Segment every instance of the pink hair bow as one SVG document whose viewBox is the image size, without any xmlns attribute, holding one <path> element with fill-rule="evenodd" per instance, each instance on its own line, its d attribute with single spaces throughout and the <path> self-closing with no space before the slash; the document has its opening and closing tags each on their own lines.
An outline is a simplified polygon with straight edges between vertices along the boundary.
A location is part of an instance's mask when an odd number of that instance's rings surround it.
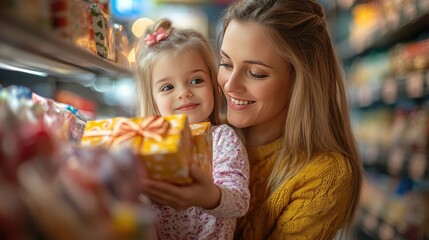
<svg viewBox="0 0 429 240">
<path fill-rule="evenodd" d="M 153 45 L 162 40 L 168 37 L 168 35 L 164 28 L 160 27 L 158 30 L 152 33 L 148 33 L 144 40 L 148 46 L 149 46 Z"/>
</svg>

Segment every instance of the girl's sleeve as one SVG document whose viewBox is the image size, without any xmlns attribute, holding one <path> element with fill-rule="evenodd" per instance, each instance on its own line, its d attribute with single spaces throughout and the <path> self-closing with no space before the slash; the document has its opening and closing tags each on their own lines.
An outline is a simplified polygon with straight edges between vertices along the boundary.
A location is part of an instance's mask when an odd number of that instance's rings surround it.
<svg viewBox="0 0 429 240">
<path fill-rule="evenodd" d="M 214 209 L 206 210 L 205 212 L 216 217 L 229 218 L 236 218 L 244 216 L 246 214 L 249 207 L 250 196 L 249 187 L 249 164 L 246 150 L 240 138 L 232 128 L 226 125 L 221 125 L 213 128 L 213 181 L 221 190 L 221 200 L 219 206 Z"/>
</svg>

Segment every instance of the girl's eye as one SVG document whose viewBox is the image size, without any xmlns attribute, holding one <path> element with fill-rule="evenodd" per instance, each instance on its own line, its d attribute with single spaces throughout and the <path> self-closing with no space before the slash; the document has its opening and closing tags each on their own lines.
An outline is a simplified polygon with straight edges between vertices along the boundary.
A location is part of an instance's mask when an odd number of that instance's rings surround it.
<svg viewBox="0 0 429 240">
<path fill-rule="evenodd" d="M 198 78 L 194 78 L 196 79 L 192 79 L 190 83 L 192 85 L 194 85 L 199 84 L 203 82 L 203 80 Z"/>
<path fill-rule="evenodd" d="M 162 91 L 168 91 L 174 88 L 172 85 L 166 85 L 162 87 L 161 90 Z"/>
<path fill-rule="evenodd" d="M 257 79 L 262 79 L 267 77 L 269 75 L 264 74 L 260 74 L 254 73 L 251 71 L 249 71 L 249 75 L 250 74 L 252 78 Z"/>
</svg>

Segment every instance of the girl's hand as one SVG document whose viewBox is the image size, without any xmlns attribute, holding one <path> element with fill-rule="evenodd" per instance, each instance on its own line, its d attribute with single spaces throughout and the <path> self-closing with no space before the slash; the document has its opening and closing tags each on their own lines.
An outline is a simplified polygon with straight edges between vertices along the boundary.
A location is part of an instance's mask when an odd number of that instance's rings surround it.
<svg viewBox="0 0 429 240">
<path fill-rule="evenodd" d="M 193 183 L 186 185 L 176 185 L 169 183 L 155 180 L 144 177 L 142 181 L 142 192 L 153 201 L 161 205 L 167 205 L 179 210 L 183 210 L 193 206 L 200 207 L 206 209 L 211 209 L 215 208 L 219 205 L 221 198 L 221 192 L 218 186 L 217 186 L 212 182 L 212 178 L 206 173 L 196 166 L 192 165 L 190 170 L 191 176 L 194 180 Z"/>
</svg>

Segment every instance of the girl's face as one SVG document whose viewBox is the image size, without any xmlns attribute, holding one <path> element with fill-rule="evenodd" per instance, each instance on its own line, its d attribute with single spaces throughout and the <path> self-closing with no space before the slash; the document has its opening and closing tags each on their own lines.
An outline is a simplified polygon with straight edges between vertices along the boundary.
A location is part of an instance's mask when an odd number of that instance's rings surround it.
<svg viewBox="0 0 429 240">
<path fill-rule="evenodd" d="M 239 128 L 260 129 L 258 132 L 263 133 L 269 129 L 280 132 L 284 128 L 286 116 L 288 101 L 291 90 L 292 83 L 290 71 L 290 65 L 278 54 L 265 30 L 261 25 L 251 22 L 238 22 L 233 20 L 229 24 L 224 35 L 223 42 L 221 48 L 221 58 L 218 76 L 218 81 L 222 88 L 226 97 L 228 103 L 227 116 L 228 121 L 234 126 Z"/>
<path fill-rule="evenodd" d="M 152 95 L 155 103 L 161 115 L 187 114 L 190 123 L 194 123 L 207 121 L 214 108 L 214 100 L 213 91 L 209 69 L 203 58 L 199 55 L 188 52 L 179 56 L 173 57 L 169 55 L 162 56 L 154 65 L 152 75 Z"/>
</svg>

